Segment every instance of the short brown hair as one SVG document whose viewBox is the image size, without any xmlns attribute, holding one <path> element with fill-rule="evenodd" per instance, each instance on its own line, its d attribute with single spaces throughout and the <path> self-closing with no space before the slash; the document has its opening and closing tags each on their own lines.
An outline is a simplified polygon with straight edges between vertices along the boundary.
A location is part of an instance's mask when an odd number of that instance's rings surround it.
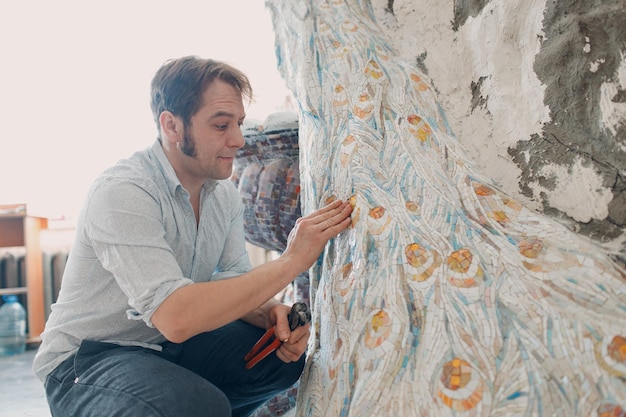
<svg viewBox="0 0 626 417">
<path fill-rule="evenodd" d="M 159 116 L 164 111 L 168 111 L 177 116 L 181 117 L 186 126 L 190 124 L 191 118 L 202 106 L 202 96 L 207 87 L 216 80 L 221 80 L 238 89 L 242 95 L 251 101 L 253 97 L 253 92 L 248 78 L 244 73 L 228 64 L 219 61 L 208 59 L 203 59 L 196 56 L 187 56 L 182 58 L 167 60 L 156 73 L 151 83 L 151 108 L 160 136 L 160 127 Z"/>
</svg>

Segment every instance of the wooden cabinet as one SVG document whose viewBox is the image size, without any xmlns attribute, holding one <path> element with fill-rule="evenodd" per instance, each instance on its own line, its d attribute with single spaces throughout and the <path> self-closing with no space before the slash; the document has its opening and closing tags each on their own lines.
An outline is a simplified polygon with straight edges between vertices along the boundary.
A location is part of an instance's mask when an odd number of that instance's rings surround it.
<svg viewBox="0 0 626 417">
<path fill-rule="evenodd" d="M 38 343 L 45 324 L 43 273 L 43 262 L 40 235 L 41 230 L 46 229 L 48 225 L 47 218 L 28 216 L 25 204 L 15 204 L 11 205 L 0 205 L 0 248 L 13 247 L 23 247 L 25 251 L 26 286 L 15 288 L 0 288 L 0 295 L 13 294 L 26 294 L 29 334 L 27 339 L 28 343 Z"/>
</svg>

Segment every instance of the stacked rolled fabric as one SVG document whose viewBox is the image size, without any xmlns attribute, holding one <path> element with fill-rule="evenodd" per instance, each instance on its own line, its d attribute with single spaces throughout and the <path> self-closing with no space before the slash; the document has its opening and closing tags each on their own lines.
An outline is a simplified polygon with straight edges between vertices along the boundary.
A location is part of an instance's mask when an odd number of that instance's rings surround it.
<svg viewBox="0 0 626 417">
<path fill-rule="evenodd" d="M 244 204 L 244 228 L 246 239 L 250 244 L 271 251 L 281 252 L 285 250 L 288 236 L 296 221 L 301 215 L 298 128 L 298 114 L 293 111 L 281 111 L 270 114 L 262 123 L 253 121 L 245 123 L 242 129 L 246 144 L 238 151 L 231 179 L 237 185 Z M 309 304 L 309 288 L 308 273 L 304 272 L 294 280 L 292 301 L 303 301 Z"/>
<path fill-rule="evenodd" d="M 251 244 L 267 250 L 281 252 L 285 250 L 288 235 L 301 213 L 298 132 L 298 114 L 290 111 L 271 113 L 263 123 L 246 122 L 242 128 L 246 144 L 237 153 L 231 178 L 239 189 L 244 205 L 244 228 L 246 240 Z M 297 385 L 271 399 L 254 413 L 253 417 L 277 417 L 283 415 L 295 405 Z M 303 273 L 294 280 L 291 300 L 282 301 L 303 301 L 309 304 L 309 288 L 308 273 Z"/>
<path fill-rule="evenodd" d="M 252 123 L 243 126 L 243 131 L 246 143 L 238 152 L 234 165 L 232 179 L 238 187 L 244 203 L 244 228 L 247 241 L 256 246 L 269 250 L 281 252 L 285 249 L 288 235 L 301 213 L 300 202 L 299 150 L 298 143 L 298 115 L 294 112 L 287 111 L 270 114 L 263 124 Z"/>
</svg>

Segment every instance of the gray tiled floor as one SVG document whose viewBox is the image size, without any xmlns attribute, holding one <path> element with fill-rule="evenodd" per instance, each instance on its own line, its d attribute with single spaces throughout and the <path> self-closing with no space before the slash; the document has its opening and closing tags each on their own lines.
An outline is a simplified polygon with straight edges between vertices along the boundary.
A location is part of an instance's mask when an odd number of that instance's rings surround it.
<svg viewBox="0 0 626 417">
<path fill-rule="evenodd" d="M 0 417 L 21 417 L 25 416 L 38 417 L 50 417 L 51 415 L 46 401 L 42 383 L 36 378 L 32 371 L 31 366 L 36 350 L 29 348 L 25 353 L 16 356 L 0 357 Z"/>
</svg>

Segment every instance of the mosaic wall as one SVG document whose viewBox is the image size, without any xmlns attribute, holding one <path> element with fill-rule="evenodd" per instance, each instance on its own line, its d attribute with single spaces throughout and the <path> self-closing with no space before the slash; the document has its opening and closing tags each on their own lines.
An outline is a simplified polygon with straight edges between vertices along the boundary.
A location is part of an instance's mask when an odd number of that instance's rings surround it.
<svg viewBox="0 0 626 417">
<path fill-rule="evenodd" d="M 299 104 L 299 133 L 302 210 L 305 214 L 336 198 L 349 199 L 354 207 L 352 227 L 330 242 L 311 274 L 313 329 L 305 372 L 299 384 L 296 416 L 624 416 L 626 408 L 626 276 L 600 247 L 544 216 L 526 208 L 477 171 L 451 131 L 431 85 L 417 67 L 400 59 L 374 18 L 369 2 L 354 0 L 310 1 L 267 0 L 276 33 L 279 68 Z"/>
</svg>

